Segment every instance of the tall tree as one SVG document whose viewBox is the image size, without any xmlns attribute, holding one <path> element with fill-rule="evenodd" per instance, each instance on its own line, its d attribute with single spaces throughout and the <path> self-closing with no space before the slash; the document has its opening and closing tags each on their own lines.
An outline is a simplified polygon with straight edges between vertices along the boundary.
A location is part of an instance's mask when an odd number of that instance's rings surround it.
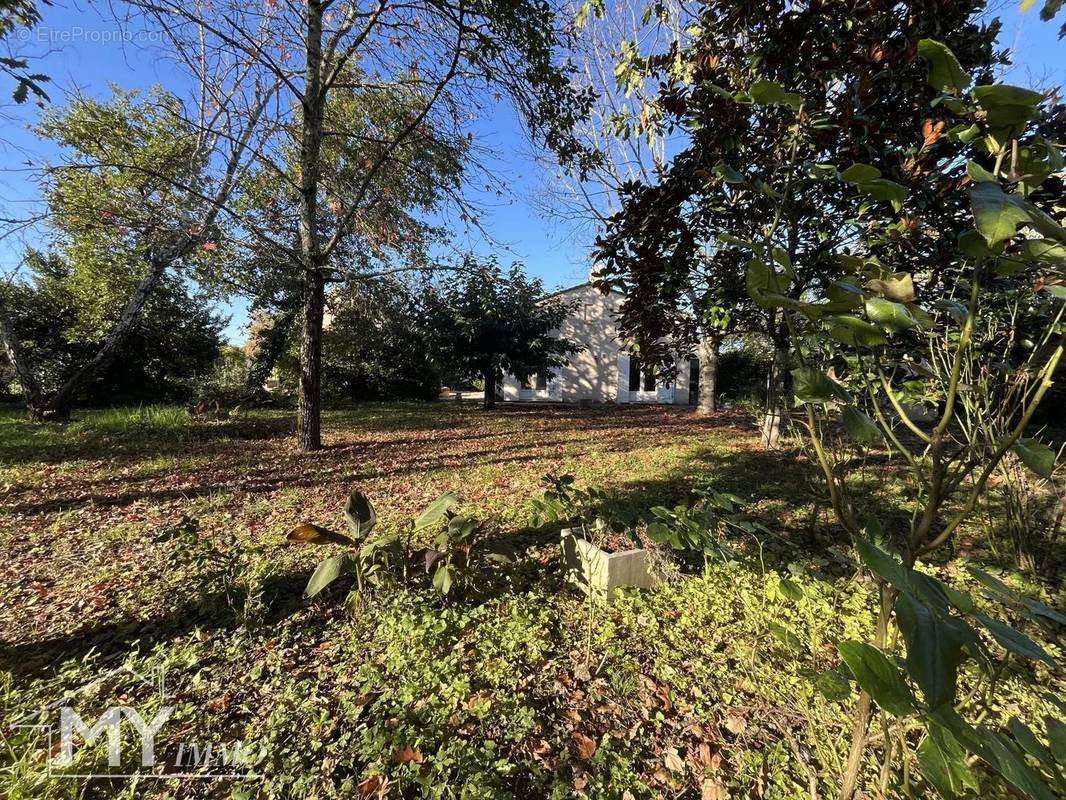
<svg viewBox="0 0 1066 800">
<path fill-rule="evenodd" d="M 924 4 L 891 4 L 873 0 L 754 4 L 723 0 L 704 0 L 686 26 L 694 32 L 691 41 L 642 59 L 642 65 L 659 79 L 658 104 L 667 118 L 664 125 L 686 139 L 658 181 L 629 183 L 624 208 L 612 220 L 598 246 L 602 281 L 627 287 L 621 326 L 638 341 L 653 343 L 670 331 L 666 326 L 695 294 L 740 303 L 737 289 L 752 277 L 733 243 L 761 240 L 772 228 L 774 241 L 766 255 L 798 275 L 788 288 L 792 299 L 844 277 L 835 253 L 854 245 L 862 232 L 849 197 L 820 164 L 867 164 L 849 175 L 876 220 L 894 223 L 891 246 L 903 261 L 933 267 L 950 263 L 950 245 L 965 223 L 961 200 L 921 183 L 932 163 L 951 159 L 961 145 L 949 141 L 939 116 L 927 112 L 935 93 L 926 83 L 916 44 L 924 37 L 939 37 L 954 46 L 963 69 L 979 78 L 999 61 L 993 46 L 999 23 L 982 24 L 977 18 L 985 5 L 979 0 L 939 3 L 935 14 Z M 789 331 L 780 309 L 763 302 L 754 320 L 778 351 L 763 430 L 768 444 L 775 440 L 787 393 Z M 788 200 L 782 204 L 779 186 L 789 185 Z M 792 112 L 802 103 L 799 128 Z"/>
<path fill-rule="evenodd" d="M 54 392 L 94 354 L 129 295 L 129 281 L 109 280 L 109 270 L 92 261 L 74 260 L 58 251 L 45 255 L 32 250 L 26 257 L 26 279 L 1 287 L 11 323 L 43 392 Z M 219 353 L 223 323 L 211 310 L 210 297 L 177 275 L 164 276 L 120 348 L 117 359 L 79 392 L 79 401 L 94 405 L 186 399 L 195 390 L 195 383 L 208 372 Z"/>
<path fill-rule="evenodd" d="M 668 170 L 673 154 L 684 145 L 684 132 L 663 106 L 660 91 L 664 73 L 689 81 L 696 65 L 679 59 L 664 65 L 662 53 L 681 53 L 697 35 L 688 5 L 672 0 L 652 4 L 639 0 L 612 4 L 609 14 L 603 0 L 583 0 L 575 4 L 575 42 L 570 51 L 577 67 L 575 79 L 596 97 L 589 114 L 574 131 L 592 155 L 584 171 L 565 170 L 553 175 L 546 189 L 545 211 L 563 217 L 567 224 L 601 234 L 623 207 L 634 184 L 655 185 Z M 718 356 L 723 340 L 750 327 L 751 303 L 740 280 L 729 284 L 705 284 L 690 287 L 676 305 L 660 307 L 658 334 L 646 337 L 634 330 L 637 349 L 646 365 L 670 374 L 691 351 L 699 354 L 699 411 L 715 411 Z M 600 288 L 621 290 L 626 295 L 640 293 L 641 287 L 621 278 L 601 281 Z"/>
<path fill-rule="evenodd" d="M 35 374 L 1 294 L 0 299 L 0 337 L 22 385 L 24 398 L 34 417 L 65 416 L 87 386 L 110 368 L 169 269 L 192 274 L 212 261 L 217 250 L 218 220 L 222 201 L 233 191 L 241 159 L 266 97 L 260 97 L 249 113 L 250 126 L 234 127 L 235 141 L 200 130 L 175 96 L 160 89 L 145 94 L 120 92 L 109 102 L 77 97 L 65 108 L 53 109 L 44 116 L 37 132 L 59 144 L 64 160 L 44 168 L 41 176 L 48 209 L 48 237 L 74 268 L 70 281 L 82 285 L 77 297 L 89 307 L 107 303 L 107 314 L 88 314 L 101 329 L 92 333 L 98 347 L 54 389 L 45 389 Z M 219 162 L 209 176 L 205 164 L 210 157 Z M 121 293 L 122 303 L 111 303 Z"/>
<path fill-rule="evenodd" d="M 302 314 L 298 434 L 304 450 L 321 447 L 320 410 L 322 324 L 331 257 L 362 230 L 364 216 L 390 200 L 388 170 L 418 171 L 409 158 L 433 130 L 455 140 L 466 135 L 465 124 L 495 90 L 510 96 L 527 124 L 567 161 L 580 157 L 580 150 L 567 134 L 583 105 L 554 59 L 559 27 L 551 4 L 532 0 L 485 2 L 424 0 L 408 3 L 272 0 L 266 4 L 244 0 L 229 5 L 223 17 L 195 0 L 131 0 L 130 6 L 145 14 L 156 28 L 168 34 L 179 62 L 193 72 L 204 95 L 214 96 L 217 86 L 202 79 L 202 63 L 245 63 L 265 82 L 280 84 L 280 99 L 263 122 L 264 136 L 252 153 L 253 172 L 271 173 L 287 183 L 296 200 L 297 240 L 276 240 L 237 204 L 226 205 L 241 236 L 269 243 L 300 277 Z M 364 111 L 383 98 L 393 114 L 367 113 L 359 127 L 335 129 L 328 124 L 330 101 L 339 91 L 355 97 Z M 344 196 L 330 198 L 326 177 L 329 148 L 359 152 L 363 159 L 350 162 Z M 453 199 L 461 199 L 452 182 L 443 184 Z M 217 124 L 224 130 L 230 120 L 224 115 Z"/>
<path fill-rule="evenodd" d="M 465 378 L 481 378 L 484 388 L 484 407 L 489 410 L 495 406 L 496 392 L 504 373 L 526 377 L 564 365 L 579 348 L 575 343 L 558 336 L 558 328 L 572 309 L 564 302 L 545 294 L 541 280 L 527 277 L 518 263 L 504 273 L 494 258 L 480 263 L 469 254 L 464 260 L 464 268 L 456 278 L 428 294 L 425 304 L 425 325 L 435 356 L 446 372 Z"/>
</svg>

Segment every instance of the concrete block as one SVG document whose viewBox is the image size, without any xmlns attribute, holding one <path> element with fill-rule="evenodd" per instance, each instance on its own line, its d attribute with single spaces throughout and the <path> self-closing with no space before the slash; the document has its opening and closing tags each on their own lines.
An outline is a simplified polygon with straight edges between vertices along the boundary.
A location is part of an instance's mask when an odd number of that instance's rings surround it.
<svg viewBox="0 0 1066 800">
<path fill-rule="evenodd" d="M 567 580 L 583 592 L 601 599 L 609 599 L 615 590 L 627 587 L 650 589 L 658 585 L 660 581 L 652 566 L 649 552 L 643 548 L 610 553 L 601 549 L 586 539 L 579 529 L 564 529 L 561 533 L 561 545 L 564 565 Z"/>
</svg>

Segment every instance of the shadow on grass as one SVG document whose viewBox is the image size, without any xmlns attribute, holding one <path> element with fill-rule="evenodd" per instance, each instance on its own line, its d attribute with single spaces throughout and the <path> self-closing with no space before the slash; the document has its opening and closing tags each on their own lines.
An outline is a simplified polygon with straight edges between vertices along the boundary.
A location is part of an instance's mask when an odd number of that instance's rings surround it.
<svg viewBox="0 0 1066 800">
<path fill-rule="evenodd" d="M 401 434 L 375 439 L 379 417 L 388 419 L 388 407 L 369 406 L 352 411 L 330 412 L 341 440 L 321 452 L 304 455 L 289 447 L 238 448 L 233 443 L 243 439 L 276 440 L 290 435 L 291 418 L 207 426 L 204 439 L 179 438 L 145 441 L 144 436 L 96 437 L 87 442 L 49 444 L 38 441 L 0 447 L 0 456 L 7 456 L 21 446 L 23 457 L 32 451 L 39 462 L 72 458 L 77 450 L 87 457 L 107 457 L 113 473 L 85 478 L 65 474 L 55 493 L 42 497 L 33 486 L 34 476 L 9 487 L 9 509 L 18 514 L 45 514 L 85 507 L 110 508 L 127 506 L 141 501 L 162 502 L 211 496 L 229 492 L 264 494 L 287 488 L 341 486 L 359 482 L 406 477 L 435 470 L 526 463 L 544 459 L 546 449 L 558 447 L 594 448 L 602 452 L 622 452 L 658 437 L 706 435 L 709 429 L 732 428 L 739 424 L 736 414 L 709 418 L 683 412 L 641 408 L 610 411 L 562 407 L 508 409 L 498 412 L 471 412 L 456 419 L 454 409 L 434 407 L 428 423 L 413 411 L 400 410 L 401 419 L 379 429 Z M 116 466 L 149 456 L 159 458 L 177 454 L 199 457 L 204 466 L 141 475 L 115 472 Z M 474 420 L 482 425 L 501 419 L 508 423 L 497 430 L 472 430 Z M 515 447 L 516 426 L 529 438 L 524 447 Z M 354 414 L 357 424 L 345 428 L 337 423 Z M 432 432 L 423 438 L 410 434 L 419 430 Z"/>
<path fill-rule="evenodd" d="M 55 423 L 34 423 L 27 420 L 12 421 L 8 416 L 0 443 L 0 464 L 10 465 L 31 463 L 54 464 L 81 458 L 88 459 L 139 460 L 149 455 L 158 457 L 188 452 L 190 448 L 213 449 L 222 454 L 233 441 L 268 441 L 291 437 L 295 429 L 294 419 L 285 417 L 239 420 L 194 422 L 177 428 L 154 428 L 100 429 L 66 426 Z"/>
<path fill-rule="evenodd" d="M 212 631 L 228 631 L 245 624 L 236 611 L 239 602 L 229 603 L 224 593 L 217 592 L 185 602 L 163 617 L 122 619 L 72 633 L 48 637 L 31 642 L 14 645 L 0 644 L 0 668 L 9 672 L 16 678 L 30 677 L 36 680 L 47 678 L 66 662 L 82 658 L 93 652 L 103 657 L 127 651 L 137 642 L 147 649 L 178 638 L 195 630 Z M 256 627 L 277 625 L 304 606 L 303 592 L 311 573 L 305 570 L 282 573 L 267 577 L 261 585 L 264 613 L 253 621 Z"/>
</svg>

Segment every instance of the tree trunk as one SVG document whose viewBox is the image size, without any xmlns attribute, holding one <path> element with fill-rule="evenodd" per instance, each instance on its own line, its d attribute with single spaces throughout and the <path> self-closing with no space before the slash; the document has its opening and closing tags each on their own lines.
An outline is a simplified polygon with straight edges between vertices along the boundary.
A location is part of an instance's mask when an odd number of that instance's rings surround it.
<svg viewBox="0 0 1066 800">
<path fill-rule="evenodd" d="M 702 413 L 712 413 L 717 410 L 716 397 L 716 386 L 718 373 L 721 338 L 717 336 L 707 336 L 700 341 L 698 351 L 699 382 L 698 387 L 698 399 L 697 412 Z"/>
<path fill-rule="evenodd" d="M 40 420 L 50 418 L 66 419 L 77 396 L 83 387 L 111 365 L 139 319 L 145 305 L 170 263 L 187 249 L 190 240 L 186 240 L 166 256 L 149 262 L 149 270 L 127 303 L 113 329 L 94 356 L 71 376 L 52 397 L 44 398 L 5 309 L 0 306 L 0 334 L 6 351 L 14 367 L 25 396 L 25 400 L 33 417 Z"/>
<path fill-rule="evenodd" d="M 269 328 L 260 332 L 261 341 L 247 372 L 244 394 L 245 402 L 260 402 L 265 396 L 265 385 L 285 348 L 290 330 L 299 311 L 299 304 L 295 307 L 278 313 Z"/>
<path fill-rule="evenodd" d="M 298 431 L 300 448 L 306 451 L 321 450 L 321 354 L 324 308 L 324 277 L 320 271 L 308 271 L 305 276 L 305 287 L 301 349 L 301 366 L 298 399 Z"/>
<path fill-rule="evenodd" d="M 780 439 L 782 422 L 786 411 L 788 392 L 790 384 L 788 371 L 789 359 L 789 348 L 787 338 L 776 343 L 775 353 L 768 380 L 766 409 L 762 425 L 761 441 L 765 447 L 776 448 Z"/>
<path fill-rule="evenodd" d="M 324 302 L 324 262 L 318 228 L 318 193 L 320 180 L 322 132 L 325 107 L 325 99 L 322 81 L 323 65 L 322 47 L 324 3 L 319 0 L 308 0 L 306 5 L 305 82 L 301 110 L 299 165 L 299 241 L 304 277 L 304 307 L 300 381 L 298 403 L 298 431 L 300 448 L 306 451 L 319 450 L 321 445 L 321 348 Z"/>
<path fill-rule="evenodd" d="M 11 321 L 0 297 L 0 335 L 7 355 L 14 369 L 23 393 L 24 400 L 31 414 L 36 415 L 40 402 L 40 388 Z"/>
<path fill-rule="evenodd" d="M 484 380 L 484 408 L 490 410 L 495 408 L 496 394 L 496 372 L 494 368 L 485 369 L 483 376 Z"/>
<path fill-rule="evenodd" d="M 138 320 L 148 299 L 162 278 L 166 268 L 177 256 L 150 262 L 149 272 L 141 282 L 128 302 L 110 335 L 93 358 L 64 383 L 62 387 L 42 405 L 42 415 L 53 414 L 61 418 L 67 417 L 78 393 L 87 383 L 109 367 L 117 356 L 121 347 Z"/>
</svg>

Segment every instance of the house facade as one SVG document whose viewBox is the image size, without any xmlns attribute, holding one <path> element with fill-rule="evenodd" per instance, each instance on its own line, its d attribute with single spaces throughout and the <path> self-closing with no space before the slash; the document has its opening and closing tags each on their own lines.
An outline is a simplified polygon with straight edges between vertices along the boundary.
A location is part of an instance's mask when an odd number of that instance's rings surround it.
<svg viewBox="0 0 1066 800">
<path fill-rule="evenodd" d="M 582 403 L 627 403 L 694 404 L 697 373 L 693 362 L 680 363 L 676 379 L 667 383 L 641 368 L 637 359 L 627 351 L 618 333 L 616 319 L 623 297 L 619 292 L 603 294 L 588 283 L 557 292 L 554 296 L 574 304 L 574 310 L 560 327 L 558 334 L 579 344 L 583 349 L 572 357 L 568 365 L 525 379 L 510 374 L 503 376 L 503 397 L 504 401 Z"/>
</svg>

